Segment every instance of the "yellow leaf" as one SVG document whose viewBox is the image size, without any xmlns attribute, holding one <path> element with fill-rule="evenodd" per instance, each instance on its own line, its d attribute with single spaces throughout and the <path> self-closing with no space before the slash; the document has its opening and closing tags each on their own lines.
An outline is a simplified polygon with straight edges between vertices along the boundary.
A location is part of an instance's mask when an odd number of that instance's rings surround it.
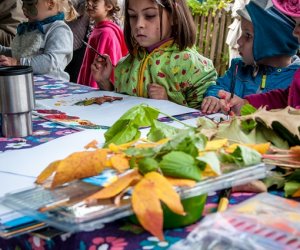
<svg viewBox="0 0 300 250">
<path fill-rule="evenodd" d="M 123 151 L 127 149 L 132 146 L 132 145 L 136 143 L 137 140 L 133 140 L 135 141 L 130 141 L 130 142 L 119 145 L 117 145 L 113 143 L 109 144 L 108 147 L 112 152 L 118 152 Z"/>
<path fill-rule="evenodd" d="M 189 179 L 183 179 L 168 177 L 164 177 L 172 184 L 170 185 L 176 186 L 180 186 L 191 187 L 195 186 L 196 182 L 196 181 Z"/>
<path fill-rule="evenodd" d="M 41 184 L 56 171 L 58 164 L 59 166 L 60 160 L 56 160 L 58 161 L 55 161 L 51 163 L 41 172 L 37 178 L 36 182 L 37 184 Z"/>
<path fill-rule="evenodd" d="M 107 154 L 107 150 L 98 149 L 94 151 L 86 151 L 74 153 L 64 159 L 60 161 L 56 169 L 56 173 L 53 180 L 51 187 L 52 188 L 71 181 L 79 179 L 96 175 L 100 173 L 105 167 L 106 160 Z"/>
<path fill-rule="evenodd" d="M 270 148 L 271 143 L 262 143 L 260 144 L 233 144 L 226 148 L 226 152 L 231 153 L 235 152 L 234 151 L 237 147 L 237 146 L 241 145 L 246 146 L 253 149 L 257 151 L 258 153 L 263 154 L 267 153 L 267 152 Z"/>
<path fill-rule="evenodd" d="M 119 172 L 123 172 L 128 169 L 129 169 L 129 161 L 126 157 L 126 155 L 122 154 L 116 154 L 112 156 L 111 157 L 110 159 L 111 163 L 111 167 L 115 169 Z"/>
<path fill-rule="evenodd" d="M 163 229 L 163 213 L 159 199 L 156 194 L 153 190 L 155 184 L 151 181 L 145 178 L 144 178 L 134 187 L 132 195 L 132 207 L 134 212 L 143 228 L 150 232 L 151 234 L 155 236 L 160 240 L 164 240 Z"/>
<path fill-rule="evenodd" d="M 214 151 L 218 150 L 223 147 L 227 145 L 228 141 L 228 139 L 218 139 L 220 140 L 216 140 L 208 141 L 205 148 L 205 151 Z"/>
<path fill-rule="evenodd" d="M 113 197 L 118 194 L 129 186 L 133 182 L 140 180 L 142 176 L 139 174 L 137 169 L 134 169 L 134 170 L 122 176 L 108 186 L 104 188 L 92 195 L 86 198 L 85 201 L 88 204 L 92 203 L 96 200 L 101 199 L 105 199 Z"/>
<path fill-rule="evenodd" d="M 214 172 L 210 165 L 206 164 L 204 171 L 202 173 L 202 177 L 214 177 L 219 176 L 217 172 L 216 174 L 215 170 Z"/>
<path fill-rule="evenodd" d="M 185 215 L 184 209 L 181 203 L 180 197 L 173 187 L 168 181 L 165 177 L 158 173 L 153 171 L 148 173 L 144 176 L 144 178 L 149 180 L 150 181 L 154 184 L 152 192 L 155 192 L 161 201 L 163 201 L 168 207 L 171 210 L 175 213 L 181 215 Z"/>
</svg>

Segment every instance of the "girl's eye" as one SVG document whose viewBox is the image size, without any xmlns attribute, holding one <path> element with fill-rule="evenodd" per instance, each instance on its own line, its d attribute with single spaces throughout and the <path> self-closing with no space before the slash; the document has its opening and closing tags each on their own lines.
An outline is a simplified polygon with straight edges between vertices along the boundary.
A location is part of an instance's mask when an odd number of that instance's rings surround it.
<svg viewBox="0 0 300 250">
<path fill-rule="evenodd" d="M 251 34 L 247 33 L 246 32 L 245 36 L 247 40 L 249 40 L 253 38 L 253 36 Z"/>
<path fill-rule="evenodd" d="M 129 18 L 132 19 L 133 19 L 138 17 L 135 15 L 130 15 L 129 13 Z"/>
<path fill-rule="evenodd" d="M 156 15 L 146 15 L 145 18 L 148 19 L 152 19 L 156 17 Z"/>
</svg>

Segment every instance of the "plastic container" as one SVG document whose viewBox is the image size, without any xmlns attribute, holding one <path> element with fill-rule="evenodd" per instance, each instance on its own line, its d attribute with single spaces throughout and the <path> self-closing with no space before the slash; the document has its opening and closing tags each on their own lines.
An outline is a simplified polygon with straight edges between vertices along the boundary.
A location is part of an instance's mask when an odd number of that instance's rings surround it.
<svg viewBox="0 0 300 250">
<path fill-rule="evenodd" d="M 92 230 L 103 224 L 133 215 L 130 200 L 130 195 L 126 195 L 122 200 L 121 205 L 117 207 L 112 203 L 105 201 L 101 204 L 89 207 L 79 201 L 85 196 L 94 192 L 100 187 L 81 181 L 76 181 L 65 186 L 52 190 L 44 189 L 40 185 L 30 189 L 8 194 L 2 198 L 1 203 L 10 208 L 26 215 L 32 216 L 34 219 L 45 222 L 54 227 L 67 232 L 72 232 L 88 230 Z M 241 169 L 216 177 L 198 182 L 193 188 L 178 188 L 177 191 L 180 196 L 186 211 L 188 215 L 184 217 L 176 215 L 165 209 L 164 220 L 165 221 L 164 228 L 169 228 L 185 226 L 195 222 L 201 217 L 206 198 L 207 193 L 246 183 L 266 177 L 269 170 L 264 164 L 258 165 Z M 54 204 L 56 208 L 45 212 L 41 212 L 41 208 L 47 206 L 53 206 Z M 78 201 L 71 205 L 65 206 L 60 204 L 71 200 Z"/>
</svg>

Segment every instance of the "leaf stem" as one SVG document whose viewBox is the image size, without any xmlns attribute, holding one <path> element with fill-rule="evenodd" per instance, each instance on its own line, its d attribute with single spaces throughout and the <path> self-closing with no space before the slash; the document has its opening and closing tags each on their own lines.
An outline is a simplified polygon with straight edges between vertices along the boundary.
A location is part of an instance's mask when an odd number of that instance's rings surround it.
<svg viewBox="0 0 300 250">
<path fill-rule="evenodd" d="M 174 117 L 167 114 L 163 112 L 162 112 L 159 110 L 160 113 L 169 118 L 173 120 L 174 121 L 175 121 L 185 126 L 191 128 L 195 128 L 193 126 L 186 124 L 183 122 Z"/>
</svg>

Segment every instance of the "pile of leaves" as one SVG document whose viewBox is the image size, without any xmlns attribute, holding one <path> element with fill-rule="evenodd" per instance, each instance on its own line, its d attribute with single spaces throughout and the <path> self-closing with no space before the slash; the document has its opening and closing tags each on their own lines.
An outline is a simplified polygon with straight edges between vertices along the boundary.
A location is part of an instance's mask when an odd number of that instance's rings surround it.
<svg viewBox="0 0 300 250">
<path fill-rule="evenodd" d="M 53 162 L 39 175 L 36 182 L 41 185 L 50 182 L 50 187 L 54 188 L 72 180 L 97 175 L 106 168 L 114 168 L 121 174 L 117 180 L 84 200 L 87 205 L 97 204 L 97 201 L 104 199 L 114 199 L 116 205 L 121 204 L 122 198 L 128 189 L 132 189 L 131 201 L 133 210 L 142 226 L 163 241 L 163 215 L 161 201 L 174 213 L 184 216 L 185 212 L 181 203 L 180 198 L 173 186 L 193 186 L 197 182 L 209 177 L 220 175 L 225 166 L 227 171 L 257 164 L 261 162 L 261 154 L 249 145 L 228 145 L 228 139 L 208 141 L 206 137 L 194 128 L 183 129 L 179 130 L 157 121 L 159 110 L 145 105 L 139 105 L 126 112 L 105 134 L 106 142 L 104 148 L 98 148 L 95 141 L 86 146 L 87 151 L 74 153 L 64 159 Z M 151 126 L 147 140 L 140 140 L 140 127 Z M 269 149 L 267 144 L 257 147 L 264 152 Z"/>
<path fill-rule="evenodd" d="M 74 105 L 84 106 L 88 106 L 93 104 L 97 104 L 100 105 L 106 102 L 110 102 L 109 103 L 119 100 L 123 100 L 123 97 L 109 96 L 101 96 L 103 97 L 98 97 L 86 98 L 86 99 L 75 103 Z"/>
<path fill-rule="evenodd" d="M 214 14 L 217 10 L 225 9 L 229 9 L 230 5 L 233 1 L 231 0 L 201 0 L 203 1 L 197 0 L 187 0 L 187 3 L 193 15 L 206 15 L 206 17 L 211 10 Z"/>
<path fill-rule="evenodd" d="M 295 181 L 298 183 L 300 189 L 300 181 L 299 174 L 292 175 L 296 170 L 300 168 L 300 110 L 289 107 L 279 110 L 266 110 L 266 108 L 255 109 L 249 105 L 245 105 L 242 110 L 242 116 L 233 117 L 229 121 L 225 121 L 217 124 L 210 120 L 205 118 L 199 118 L 199 128 L 202 133 L 207 135 L 211 138 L 218 139 L 226 138 L 232 143 L 248 143 L 253 144 L 270 142 L 272 144 L 269 152 L 262 155 L 263 161 L 267 164 L 280 167 L 279 173 L 273 175 L 266 180 L 267 186 L 271 186 L 276 184 L 278 188 L 284 187 L 286 196 L 294 196 L 293 191 L 300 196 L 300 191 L 290 188 L 291 186 L 296 187 Z M 293 182 L 291 185 L 289 176 L 292 176 Z"/>
</svg>

